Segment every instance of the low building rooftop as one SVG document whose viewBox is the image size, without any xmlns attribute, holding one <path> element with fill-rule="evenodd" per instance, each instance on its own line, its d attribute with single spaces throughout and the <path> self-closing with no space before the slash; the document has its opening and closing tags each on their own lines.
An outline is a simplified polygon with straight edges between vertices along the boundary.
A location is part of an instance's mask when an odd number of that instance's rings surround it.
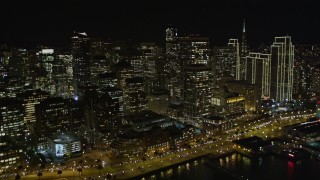
<svg viewBox="0 0 320 180">
<path fill-rule="evenodd" d="M 262 148 L 266 146 L 270 145 L 272 144 L 268 141 L 265 141 L 261 138 L 256 136 L 253 136 L 251 137 L 246 138 L 242 139 L 232 141 L 234 142 L 234 143 L 247 148 L 254 150 L 259 150 L 261 146 Z"/>
</svg>

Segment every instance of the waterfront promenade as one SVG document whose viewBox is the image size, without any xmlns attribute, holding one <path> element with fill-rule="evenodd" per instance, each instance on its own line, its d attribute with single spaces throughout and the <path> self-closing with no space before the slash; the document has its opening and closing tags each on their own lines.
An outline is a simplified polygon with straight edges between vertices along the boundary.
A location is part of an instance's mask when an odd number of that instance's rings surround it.
<svg viewBox="0 0 320 180">
<path fill-rule="evenodd" d="M 21 179 L 83 179 L 93 177 L 96 179 L 106 179 L 102 177 L 108 173 L 113 175 L 114 179 L 128 179 L 140 176 L 164 168 L 176 165 L 186 161 L 189 161 L 193 159 L 208 155 L 219 156 L 233 151 L 233 145 L 232 140 L 252 136 L 254 135 L 262 137 L 270 137 L 279 136 L 281 133 L 281 127 L 292 124 L 305 121 L 306 117 L 295 118 L 290 118 L 278 120 L 276 119 L 268 119 L 259 121 L 255 126 L 259 126 L 253 131 L 248 131 L 247 133 L 234 136 L 234 131 L 225 132 L 215 137 L 218 141 L 212 141 L 202 145 L 198 145 L 194 147 L 177 152 L 171 152 L 166 155 L 154 158 L 150 158 L 144 161 L 141 160 L 142 157 L 137 157 L 141 159 L 133 163 L 120 164 L 113 164 L 115 165 L 108 164 L 100 170 L 94 167 L 88 168 L 82 168 L 82 172 L 80 173 L 75 169 L 64 169 L 60 177 L 56 171 L 43 171 L 42 177 L 38 177 L 36 172 L 31 173 L 21 176 Z M 15 179 L 13 175 L 3 179 Z M 246 123 L 241 123 L 241 127 L 247 125 Z M 241 128 L 239 126 L 233 129 Z M 248 127 L 253 127 L 253 124 Z M 96 158 L 101 158 L 97 156 Z"/>
</svg>

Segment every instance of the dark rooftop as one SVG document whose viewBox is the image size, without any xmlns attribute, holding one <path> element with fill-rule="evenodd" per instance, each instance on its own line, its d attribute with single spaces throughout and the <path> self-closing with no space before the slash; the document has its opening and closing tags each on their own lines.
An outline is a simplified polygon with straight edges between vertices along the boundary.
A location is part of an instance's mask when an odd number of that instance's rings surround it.
<svg viewBox="0 0 320 180">
<path fill-rule="evenodd" d="M 125 82 L 128 83 L 143 83 L 143 78 L 141 77 L 136 77 L 132 78 L 129 78 L 125 79 Z"/>
<path fill-rule="evenodd" d="M 98 77 L 102 79 L 107 78 L 111 78 L 116 79 L 116 73 L 112 72 L 104 72 L 106 73 L 99 74 Z"/>
<path fill-rule="evenodd" d="M 129 121 L 136 122 L 140 122 L 149 121 L 151 120 L 164 118 L 167 116 L 162 115 L 152 111 L 148 110 L 145 110 L 143 111 L 129 115 L 125 116 L 124 118 Z"/>
<path fill-rule="evenodd" d="M 308 122 L 303 123 L 295 124 L 283 127 L 286 128 L 291 128 L 296 130 L 307 134 L 316 132 L 320 132 L 320 121 L 319 120 Z"/>
<path fill-rule="evenodd" d="M 232 141 L 234 142 L 234 143 L 247 148 L 254 150 L 259 150 L 261 146 L 262 148 L 266 146 L 271 145 L 271 143 L 267 141 L 265 141 L 261 138 L 256 136 L 254 136 L 246 138 Z"/>
</svg>

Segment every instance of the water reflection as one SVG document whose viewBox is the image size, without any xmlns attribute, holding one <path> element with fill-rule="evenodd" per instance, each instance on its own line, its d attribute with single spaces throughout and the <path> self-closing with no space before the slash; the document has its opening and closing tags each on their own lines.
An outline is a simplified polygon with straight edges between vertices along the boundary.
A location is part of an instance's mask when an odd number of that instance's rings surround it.
<svg viewBox="0 0 320 180">
<path fill-rule="evenodd" d="M 312 161 L 290 161 L 276 157 L 270 156 L 252 159 L 237 153 L 216 159 L 204 158 L 199 159 L 178 165 L 174 167 L 158 171 L 151 175 L 145 176 L 145 179 L 149 180 L 154 179 L 169 180 L 190 180 L 197 179 L 201 180 L 222 179 L 230 179 L 235 176 L 240 177 L 244 177 L 244 179 L 275 180 L 280 180 L 313 179 L 312 175 L 316 174 L 320 168 L 320 162 Z"/>
<path fill-rule="evenodd" d="M 288 161 L 288 180 L 289 180 L 293 179 L 294 169 L 295 164 L 294 163 L 293 161 Z"/>
</svg>

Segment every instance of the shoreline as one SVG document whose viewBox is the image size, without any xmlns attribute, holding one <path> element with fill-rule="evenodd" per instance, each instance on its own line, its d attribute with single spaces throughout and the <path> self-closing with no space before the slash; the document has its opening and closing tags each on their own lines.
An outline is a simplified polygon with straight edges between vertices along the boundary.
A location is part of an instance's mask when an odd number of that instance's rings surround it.
<svg viewBox="0 0 320 180">
<path fill-rule="evenodd" d="M 231 151 L 221 154 L 217 154 L 209 153 L 199 154 L 198 156 L 194 156 L 187 159 L 183 159 L 180 161 L 174 161 L 171 163 L 167 165 L 162 166 L 158 168 L 155 168 L 157 167 L 147 170 L 143 171 L 139 171 L 140 173 L 129 175 L 129 174 L 122 176 L 117 176 L 117 179 L 141 179 L 146 176 L 150 175 L 158 171 L 169 169 L 175 166 L 190 162 L 191 161 L 205 157 L 207 157 L 211 159 L 218 158 L 229 155 L 230 154 L 235 153 L 235 151 Z"/>
</svg>

